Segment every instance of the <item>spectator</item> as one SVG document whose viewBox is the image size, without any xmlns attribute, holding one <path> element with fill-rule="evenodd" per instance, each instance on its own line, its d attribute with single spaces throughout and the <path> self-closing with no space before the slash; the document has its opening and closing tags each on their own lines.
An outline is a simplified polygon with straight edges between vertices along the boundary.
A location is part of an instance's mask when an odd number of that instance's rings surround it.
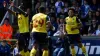
<svg viewBox="0 0 100 56">
<path fill-rule="evenodd" d="M 64 11 L 64 8 L 62 8 L 60 13 L 58 13 L 57 18 L 57 23 L 59 24 L 60 19 L 65 19 L 66 15 Z"/>
<path fill-rule="evenodd" d="M 19 54 L 18 45 L 18 40 L 15 45 L 16 45 L 16 46 L 13 51 L 13 56 L 17 56 L 21 54 Z"/>
<path fill-rule="evenodd" d="M 95 18 L 96 17 L 96 13 L 97 12 L 93 11 L 93 15 L 92 18 Z"/>
<path fill-rule="evenodd" d="M 4 24 L 1 26 L 2 28 L 3 39 L 12 39 L 13 29 L 9 22 L 9 19 L 7 17 L 4 21 Z M 8 43 L 11 44 L 11 42 Z"/>
<path fill-rule="evenodd" d="M 96 11 L 96 19 L 98 20 L 98 24 L 100 24 L 100 12 L 98 11 Z"/>
<path fill-rule="evenodd" d="M 100 36 L 100 25 L 98 25 L 98 29 L 96 31 L 96 36 Z"/>
<path fill-rule="evenodd" d="M 55 0 L 47 0 L 46 4 L 48 5 L 46 6 L 50 8 L 55 5 Z"/>
<path fill-rule="evenodd" d="M 100 11 L 100 8 L 98 8 L 98 11 Z"/>
<path fill-rule="evenodd" d="M 65 19 L 61 18 L 59 24 L 60 26 L 60 24 L 64 24 L 64 20 Z"/>
<path fill-rule="evenodd" d="M 88 36 L 88 30 L 90 24 L 91 26 L 92 21 L 93 17 L 92 19 L 93 15 L 93 12 L 91 11 L 90 10 L 88 14 L 83 22 L 82 35 L 86 36 L 87 34 Z"/>
<path fill-rule="evenodd" d="M 38 8 L 39 8 L 41 4 L 42 3 L 38 2 L 35 7 L 35 13 L 38 13 Z"/>
<path fill-rule="evenodd" d="M 92 5 L 90 6 L 92 11 L 97 11 L 98 7 L 98 5 L 97 0 L 92 0 Z"/>
<path fill-rule="evenodd" d="M 89 27 L 88 31 L 89 35 L 88 33 L 89 36 L 94 36 L 95 34 L 96 29 L 97 31 L 98 26 L 97 21 L 93 19 L 92 22 L 92 23 Z"/>
<path fill-rule="evenodd" d="M 62 33 L 63 29 L 63 25 L 61 23 L 58 28 L 57 32 L 55 32 L 53 36 L 58 36 Z"/>
<path fill-rule="evenodd" d="M 88 1 L 84 0 L 84 5 L 81 6 L 82 16 L 82 18 L 85 18 L 87 15 L 90 9 L 90 7 L 87 2 Z"/>
<path fill-rule="evenodd" d="M 46 14 L 49 15 L 50 14 L 50 10 L 47 6 L 46 8 Z"/>
<path fill-rule="evenodd" d="M 57 2 L 55 4 L 56 9 L 57 13 L 60 13 L 61 12 L 61 8 L 64 6 L 64 2 L 61 0 L 57 0 Z"/>
<path fill-rule="evenodd" d="M 53 53 L 53 56 L 64 56 L 64 49 L 65 51 L 64 46 L 64 38 L 63 27 L 64 26 L 60 25 L 60 29 L 53 35 L 56 36 L 61 36 L 57 39 L 56 44 L 56 48 Z"/>
<path fill-rule="evenodd" d="M 51 23 L 54 27 L 54 29 L 51 29 L 51 27 L 48 31 L 48 35 L 50 36 L 54 36 L 52 35 L 57 31 L 58 25 L 56 21 L 56 20 L 55 16 L 51 15 L 51 19 L 50 17 Z"/>
<path fill-rule="evenodd" d="M 66 2 L 64 6 L 66 6 L 64 8 L 65 16 L 68 16 L 68 6 L 69 6 L 67 2 Z"/>
<path fill-rule="evenodd" d="M 93 15 L 93 12 L 91 11 L 90 10 L 86 18 L 89 24 L 91 24 Z"/>
<path fill-rule="evenodd" d="M 11 56 L 10 53 L 10 48 L 5 40 L 3 40 L 0 45 L 0 56 Z"/>
<path fill-rule="evenodd" d="M 75 9 L 76 11 L 76 7 L 78 6 L 78 3 L 75 1 L 73 1 L 72 4 L 71 8 Z"/>
<path fill-rule="evenodd" d="M 79 6 L 77 6 L 75 10 L 77 15 L 75 16 L 80 15 L 81 15 L 80 12 L 81 11 Z"/>
</svg>

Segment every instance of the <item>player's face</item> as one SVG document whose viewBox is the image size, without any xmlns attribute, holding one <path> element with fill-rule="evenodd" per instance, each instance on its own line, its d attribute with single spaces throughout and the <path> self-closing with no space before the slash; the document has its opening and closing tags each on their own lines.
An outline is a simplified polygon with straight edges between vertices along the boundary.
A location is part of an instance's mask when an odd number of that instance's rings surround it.
<svg viewBox="0 0 100 56">
<path fill-rule="evenodd" d="M 69 10 L 68 14 L 70 17 L 74 16 L 74 14 L 73 10 Z"/>
</svg>

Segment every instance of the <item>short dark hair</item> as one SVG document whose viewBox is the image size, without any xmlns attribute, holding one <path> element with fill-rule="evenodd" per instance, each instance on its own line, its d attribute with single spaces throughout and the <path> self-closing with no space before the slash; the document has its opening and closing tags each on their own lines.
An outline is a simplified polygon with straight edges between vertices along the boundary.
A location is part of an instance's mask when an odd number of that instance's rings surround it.
<svg viewBox="0 0 100 56">
<path fill-rule="evenodd" d="M 38 9 L 40 13 L 44 13 L 46 9 L 44 8 L 46 7 L 39 7 L 39 9 Z"/>
<path fill-rule="evenodd" d="M 69 8 L 68 11 L 68 13 L 70 9 L 71 10 L 75 13 L 75 9 L 73 8 Z"/>
<path fill-rule="evenodd" d="M 6 19 L 9 23 L 9 18 L 5 18 L 5 21 Z"/>
</svg>

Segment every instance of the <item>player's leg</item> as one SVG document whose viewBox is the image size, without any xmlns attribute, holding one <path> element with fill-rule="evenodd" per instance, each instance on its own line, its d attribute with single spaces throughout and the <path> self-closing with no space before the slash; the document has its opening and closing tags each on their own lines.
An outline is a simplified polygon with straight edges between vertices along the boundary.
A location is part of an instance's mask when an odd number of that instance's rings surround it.
<svg viewBox="0 0 100 56">
<path fill-rule="evenodd" d="M 78 35 L 76 36 L 76 40 L 78 44 L 78 45 L 82 50 L 82 51 L 86 56 L 87 54 L 86 49 L 84 45 L 82 44 L 81 37 L 82 36 Z"/>
<path fill-rule="evenodd" d="M 30 56 L 35 56 L 37 51 L 38 45 L 38 34 L 34 32 L 35 33 L 32 33 L 34 40 L 34 42 L 33 47 L 30 53 Z"/>
<path fill-rule="evenodd" d="M 78 46 L 83 50 L 81 51 L 85 54 L 84 55 L 88 56 L 86 50 L 85 46 L 81 43 L 78 43 Z"/>
<path fill-rule="evenodd" d="M 74 46 L 74 44 L 70 44 L 71 48 L 71 50 L 72 56 L 76 56 L 76 52 Z"/>
<path fill-rule="evenodd" d="M 47 45 L 47 43 L 43 49 L 43 53 L 42 56 L 49 56 L 49 50 Z"/>
<path fill-rule="evenodd" d="M 25 43 L 25 47 L 24 50 L 27 51 L 28 51 L 29 41 L 30 37 L 30 33 L 25 33 L 24 37 L 25 39 L 24 38 Z"/>
<path fill-rule="evenodd" d="M 37 49 L 38 45 L 35 41 L 32 49 L 30 53 L 30 56 L 35 56 L 37 52 Z"/>
<path fill-rule="evenodd" d="M 71 48 L 71 52 L 72 56 L 76 56 L 76 52 L 74 47 L 75 37 L 75 36 L 71 34 L 72 35 L 68 35 L 69 40 Z"/>
<path fill-rule="evenodd" d="M 25 48 L 23 48 L 25 43 L 24 42 L 24 38 L 22 33 L 20 33 L 20 37 L 19 35 L 18 40 L 19 52 L 20 52 Z"/>
<path fill-rule="evenodd" d="M 45 33 L 41 33 L 41 38 L 42 38 L 40 42 L 41 42 L 42 46 L 41 44 L 42 48 L 43 53 L 42 56 L 49 56 L 49 54 L 48 43 L 47 34 Z"/>
</svg>

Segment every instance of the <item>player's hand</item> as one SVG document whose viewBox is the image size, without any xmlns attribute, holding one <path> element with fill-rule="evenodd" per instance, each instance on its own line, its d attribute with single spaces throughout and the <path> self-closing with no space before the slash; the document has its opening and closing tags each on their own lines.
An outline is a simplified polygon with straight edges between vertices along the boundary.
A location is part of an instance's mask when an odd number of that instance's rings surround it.
<svg viewBox="0 0 100 56">
<path fill-rule="evenodd" d="M 13 8 L 14 6 L 14 4 L 11 0 L 10 4 Z"/>
<path fill-rule="evenodd" d="M 5 7 L 7 6 L 6 1 L 3 2 L 3 3 L 4 8 Z"/>
</svg>

